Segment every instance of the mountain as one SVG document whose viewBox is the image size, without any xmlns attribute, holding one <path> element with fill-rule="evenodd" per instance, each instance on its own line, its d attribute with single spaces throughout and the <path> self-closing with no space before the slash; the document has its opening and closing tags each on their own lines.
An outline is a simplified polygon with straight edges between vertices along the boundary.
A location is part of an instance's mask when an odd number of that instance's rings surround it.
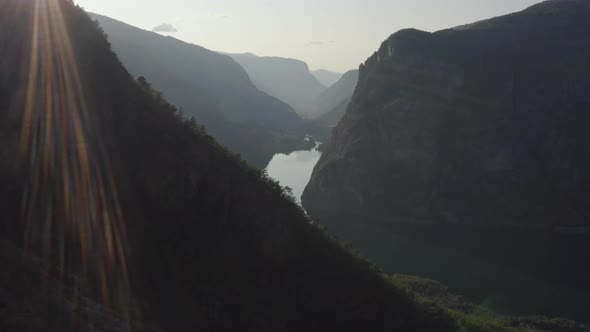
<svg viewBox="0 0 590 332">
<path fill-rule="evenodd" d="M 300 115 L 304 115 L 308 113 L 313 102 L 326 88 L 312 75 L 307 64 L 299 60 L 276 57 L 260 57 L 250 53 L 243 54 L 228 54 L 245 69 L 253 83 L 261 90 L 278 99 L 292 106 Z"/>
<path fill-rule="evenodd" d="M 372 219 L 384 223 L 517 225 L 546 227 L 587 225 L 590 214 L 590 138 L 590 95 L 586 92 L 590 87 L 590 39 L 586 37 L 590 24 L 590 2 L 579 0 L 552 0 L 533 6 L 521 12 L 480 22 L 462 29 L 452 29 L 431 33 L 415 30 L 402 30 L 388 38 L 361 68 L 358 86 L 346 114 L 335 130 L 303 196 L 303 205 L 313 216 L 333 212 Z"/>
<path fill-rule="evenodd" d="M 455 29 L 430 33 L 414 30 L 402 30 L 389 37 L 361 68 L 359 82 L 346 114 L 333 131 L 302 198 L 305 209 L 341 239 L 348 241 L 364 255 L 375 261 L 385 272 L 418 275 L 445 283 L 455 292 L 490 309 L 512 315 L 551 315 L 588 321 L 590 314 L 590 270 L 585 262 L 590 258 L 590 233 L 588 227 L 590 188 L 590 112 L 590 40 L 587 36 L 590 14 L 590 2 L 579 0 L 555 0 L 539 4 L 524 11 Z"/>
<path fill-rule="evenodd" d="M 322 69 L 317 70 L 311 71 L 312 75 L 323 85 L 327 87 L 329 87 L 335 83 L 341 78 L 343 74 L 341 73 L 331 71 Z"/>
<path fill-rule="evenodd" d="M 351 70 L 342 75 L 342 77 L 319 96 L 315 102 L 316 111 L 313 116 L 320 117 L 330 113 L 332 114 L 323 119 L 330 121 L 326 122 L 330 125 L 336 125 L 340 119 L 344 114 L 344 112 L 355 90 L 358 80 L 358 70 Z"/>
<path fill-rule="evenodd" d="M 289 194 L 261 170 L 250 168 L 245 162 L 216 143 L 194 120 L 188 120 L 142 77 L 135 81 L 116 56 L 99 26 L 69 0 L 5 0 L 0 8 L 0 47 L 3 51 L 0 81 L 0 247 L 0 328 L 4 331 L 387 331 L 516 331 L 500 322 L 450 309 L 431 301 L 420 300 L 333 238 L 307 217 Z"/>
<path fill-rule="evenodd" d="M 350 97 L 344 99 L 336 106 L 327 112 L 323 114 L 318 118 L 318 122 L 327 126 L 332 127 L 336 126 L 345 114 L 349 104 L 352 98 Z"/>
<path fill-rule="evenodd" d="M 296 132 L 303 122 L 290 106 L 258 90 L 250 80 L 247 73 L 230 57 L 216 53 L 199 46 L 186 43 L 171 37 L 167 37 L 137 28 L 101 15 L 91 14 L 108 36 L 109 41 L 119 58 L 133 75 L 146 77 L 157 90 L 162 91 L 165 97 L 183 110 L 183 114 L 188 117 L 195 117 L 198 122 L 206 126 L 208 132 L 229 148 L 243 155 L 245 159 L 255 165 L 263 167 L 276 152 L 290 152 L 289 148 L 300 149 L 304 147 L 303 135 Z"/>
</svg>

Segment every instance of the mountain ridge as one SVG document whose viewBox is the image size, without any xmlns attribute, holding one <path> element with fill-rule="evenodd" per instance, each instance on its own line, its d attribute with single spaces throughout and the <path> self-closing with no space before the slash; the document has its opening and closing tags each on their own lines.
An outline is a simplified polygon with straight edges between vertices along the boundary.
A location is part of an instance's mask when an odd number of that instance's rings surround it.
<svg viewBox="0 0 590 332">
<path fill-rule="evenodd" d="M 96 14 L 90 15 L 101 24 L 102 29 L 106 31 L 114 50 L 134 75 L 146 77 L 150 82 L 178 107 L 183 109 L 184 115 L 189 118 L 194 116 L 198 122 L 206 126 L 209 132 L 221 142 L 242 155 L 250 162 L 260 167 L 264 167 L 274 153 L 288 152 L 291 146 L 298 148 L 306 148 L 302 135 L 297 131 L 303 123 L 291 107 L 257 89 L 244 69 L 229 56 L 222 55 L 197 45 L 186 43 L 175 38 L 140 29 L 119 21 Z M 293 141 L 285 146 L 277 144 L 283 140 Z"/>
<path fill-rule="evenodd" d="M 251 53 L 244 54 L 228 54 L 248 72 L 250 78 L 259 89 L 280 100 L 290 105 L 295 109 L 297 113 L 303 116 L 308 113 L 314 101 L 326 88 L 311 73 L 307 64 L 301 60 L 270 56 L 258 56 Z"/>
<path fill-rule="evenodd" d="M 359 86 L 344 118 L 336 129 L 303 196 L 304 206 L 313 214 L 325 210 L 343 209 L 351 213 L 391 222 L 428 223 L 522 224 L 531 226 L 574 225 L 587 223 L 582 202 L 589 194 L 584 187 L 588 177 L 574 169 L 584 169 L 586 145 L 582 144 L 584 128 L 590 122 L 581 110 L 589 103 L 581 91 L 588 85 L 590 65 L 586 56 L 590 47 L 582 35 L 590 9 L 586 2 L 574 0 L 545 2 L 518 13 L 484 21 L 467 30 L 443 30 L 433 33 L 410 29 L 402 30 L 390 36 L 360 69 Z M 568 96 L 552 92 L 562 89 Z M 563 108 L 560 113 L 553 110 Z"/>
<path fill-rule="evenodd" d="M 315 112 L 313 113 L 314 117 L 320 118 L 320 121 L 328 121 L 328 125 L 336 125 L 340 119 L 344 114 L 342 104 L 346 108 L 348 100 L 352 97 L 358 81 L 358 70 L 350 70 L 343 74 L 339 80 L 331 86 L 326 89 L 315 101 Z M 323 116 L 331 112 L 333 113 L 322 119 Z"/>
<path fill-rule="evenodd" d="M 319 70 L 315 70 L 311 71 L 312 75 L 313 75 L 317 78 L 320 83 L 327 87 L 331 86 L 335 83 L 342 77 L 343 73 L 322 69 L 317 69 Z"/>
</svg>

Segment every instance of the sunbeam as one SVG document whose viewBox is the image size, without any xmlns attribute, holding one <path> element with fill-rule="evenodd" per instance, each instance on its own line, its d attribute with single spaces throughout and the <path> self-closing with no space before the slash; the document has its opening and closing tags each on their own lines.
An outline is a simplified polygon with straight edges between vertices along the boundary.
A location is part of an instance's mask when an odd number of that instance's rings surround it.
<svg viewBox="0 0 590 332">
<path fill-rule="evenodd" d="M 88 275 L 88 280 L 97 280 L 106 305 L 110 305 L 114 290 L 119 300 L 122 291 L 126 293 L 128 276 L 125 247 L 125 224 L 108 156 L 102 146 L 86 102 L 83 84 L 69 32 L 63 16 L 62 3 L 58 0 L 35 1 L 34 20 L 32 30 L 31 51 L 25 109 L 20 142 L 20 152 L 23 158 L 30 160 L 30 173 L 28 190 L 24 193 L 22 216 L 29 245 L 33 239 L 40 240 L 50 257 L 58 257 L 61 273 L 67 273 L 74 261 L 82 261 L 82 272 Z"/>
</svg>

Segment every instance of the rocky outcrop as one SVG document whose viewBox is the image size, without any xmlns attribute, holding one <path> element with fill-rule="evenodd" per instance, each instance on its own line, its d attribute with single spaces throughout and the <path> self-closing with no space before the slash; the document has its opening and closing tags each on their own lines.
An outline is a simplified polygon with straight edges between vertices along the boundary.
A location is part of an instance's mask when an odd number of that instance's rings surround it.
<svg viewBox="0 0 590 332">
<path fill-rule="evenodd" d="M 312 215 L 345 214 L 380 222 L 536 225 L 586 225 L 590 220 L 590 105 L 590 41 L 587 34 L 590 28 L 590 2 L 579 0 L 553 0 L 536 5 L 521 12 L 454 29 L 430 33 L 414 30 L 404 30 L 392 35 L 360 69 L 359 83 L 346 114 L 335 130 L 303 196 L 303 205 Z"/>
</svg>

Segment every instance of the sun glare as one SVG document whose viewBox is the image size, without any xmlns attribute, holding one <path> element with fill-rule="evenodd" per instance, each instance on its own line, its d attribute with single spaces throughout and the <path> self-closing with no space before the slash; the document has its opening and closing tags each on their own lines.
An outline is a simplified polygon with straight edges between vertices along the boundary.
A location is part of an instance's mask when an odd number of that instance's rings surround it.
<svg viewBox="0 0 590 332">
<path fill-rule="evenodd" d="M 35 1 L 34 22 L 32 29 L 31 52 L 26 100 L 20 147 L 23 157 L 31 161 L 28 191 L 24 192 L 23 217 L 27 240 L 41 240 L 49 253 L 58 252 L 59 265 L 65 274 L 71 261 L 81 260 L 89 280 L 98 280 L 106 305 L 110 302 L 116 288 L 118 298 L 127 281 L 124 220 L 109 159 L 98 137 L 93 136 L 91 116 L 86 103 L 82 80 L 60 0 L 56 0 Z M 39 215 L 33 211 L 43 211 Z M 46 220 L 42 225 L 39 220 Z"/>
</svg>

